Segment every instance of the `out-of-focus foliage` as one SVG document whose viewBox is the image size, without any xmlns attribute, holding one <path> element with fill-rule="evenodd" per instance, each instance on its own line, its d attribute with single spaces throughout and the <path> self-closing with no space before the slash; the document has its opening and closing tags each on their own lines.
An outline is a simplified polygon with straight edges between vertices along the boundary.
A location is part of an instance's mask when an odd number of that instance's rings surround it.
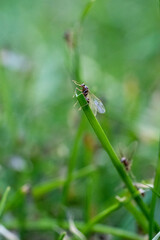
<svg viewBox="0 0 160 240">
<path fill-rule="evenodd" d="M 76 26 L 82 11 L 87 1 L 74 0 L 44 0 L 24 1 L 16 0 L 12 1 L 0 0 L 0 7 L 0 151 L 0 192 L 1 196 L 8 185 L 11 186 L 10 200 L 19 194 L 20 189 L 27 183 L 33 188 L 36 184 L 59 177 L 65 176 L 75 137 L 79 127 L 80 117 L 83 113 L 73 107 L 74 101 L 73 97 L 74 91 L 71 81 L 69 52 L 63 37 L 66 31 Z M 138 141 L 138 147 L 135 152 L 132 168 L 137 181 L 153 178 L 157 155 L 160 114 L 160 78 L 159 74 L 160 48 L 159 10 L 157 2 L 152 0 L 101 0 L 94 3 L 81 29 L 80 42 L 80 70 L 82 79 L 97 96 L 102 99 L 106 109 L 106 114 L 98 117 L 104 129 L 107 133 L 114 147 L 118 150 L 119 145 L 126 147 L 133 141 Z M 109 204 L 111 200 L 123 186 L 113 167 L 90 128 L 86 121 L 80 138 L 78 152 L 76 160 L 76 170 L 84 167 L 90 163 L 96 165 L 99 169 L 92 179 L 92 215 L 97 213 Z M 33 200 L 31 196 L 27 197 L 22 196 L 8 206 L 8 211 L 3 215 L 4 221 L 17 219 L 22 223 L 26 219 L 40 219 L 44 217 L 58 218 L 62 202 L 62 189 L 58 189 L 37 200 Z M 84 210 L 86 195 L 86 180 L 79 180 L 71 184 L 69 204 L 75 219 L 84 219 L 85 214 Z M 124 209 L 107 219 L 107 223 L 127 229 L 136 227 L 132 218 Z M 39 234 L 35 232 L 22 232 L 22 239 L 38 239 Z M 52 234 L 47 232 L 44 239 L 52 239 Z M 150 200 L 150 192 L 146 196 L 146 201 Z M 128 222 L 132 223 L 128 227 Z"/>
</svg>

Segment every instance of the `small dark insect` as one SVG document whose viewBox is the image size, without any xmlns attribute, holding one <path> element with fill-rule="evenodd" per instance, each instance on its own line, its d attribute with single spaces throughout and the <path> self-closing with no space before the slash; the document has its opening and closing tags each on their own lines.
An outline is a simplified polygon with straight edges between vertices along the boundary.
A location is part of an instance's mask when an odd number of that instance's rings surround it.
<svg viewBox="0 0 160 240">
<path fill-rule="evenodd" d="M 82 84 L 80 84 L 73 80 L 73 82 L 78 86 L 82 88 L 80 90 L 77 86 L 76 89 L 77 90 L 83 93 L 84 96 L 87 102 L 90 106 L 95 116 L 97 113 L 97 112 L 101 113 L 105 113 L 105 109 L 103 104 L 100 99 L 97 98 L 94 94 L 90 92 L 88 88 L 84 83 Z"/>
<path fill-rule="evenodd" d="M 132 143 L 130 147 L 129 145 L 129 152 L 126 152 L 124 155 L 121 149 L 119 150 L 120 154 L 120 160 L 121 162 L 124 166 L 127 172 L 128 170 L 128 173 L 131 169 L 132 161 L 133 156 L 137 146 L 137 142 L 136 141 Z"/>
<path fill-rule="evenodd" d="M 66 31 L 64 34 L 64 38 L 69 48 L 73 48 L 75 46 L 74 39 L 74 35 L 72 31 L 70 30 Z"/>
<path fill-rule="evenodd" d="M 146 185 L 142 183 L 135 182 L 134 185 L 139 192 L 142 197 L 144 197 L 147 190 L 148 190 L 149 186 L 150 185 Z"/>
<path fill-rule="evenodd" d="M 83 94 L 86 99 L 86 100 L 88 103 L 88 105 L 90 101 L 88 97 L 87 97 L 89 92 L 88 87 L 84 84 L 80 84 L 82 85 L 78 85 L 82 88 L 82 90 L 78 89 L 79 88 L 75 88 L 79 90 L 80 92 L 81 90 Z"/>
<path fill-rule="evenodd" d="M 107 240 L 107 236 L 101 234 L 100 236 L 99 234 L 99 239 L 102 240 Z"/>
<path fill-rule="evenodd" d="M 130 169 L 131 164 L 130 164 L 129 160 L 125 157 L 121 157 L 120 162 L 121 160 L 121 162 L 125 167 L 126 171 L 129 171 Z"/>
<path fill-rule="evenodd" d="M 142 197 L 146 196 L 145 195 L 145 190 L 141 188 L 136 189 L 138 190 Z"/>
</svg>

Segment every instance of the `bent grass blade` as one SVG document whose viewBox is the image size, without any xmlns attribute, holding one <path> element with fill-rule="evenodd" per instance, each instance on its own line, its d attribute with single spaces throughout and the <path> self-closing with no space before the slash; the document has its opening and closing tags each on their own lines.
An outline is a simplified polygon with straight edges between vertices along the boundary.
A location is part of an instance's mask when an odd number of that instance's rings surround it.
<svg viewBox="0 0 160 240">
<path fill-rule="evenodd" d="M 89 122 L 98 138 L 102 145 L 105 150 L 109 156 L 114 166 L 122 179 L 127 187 L 132 196 L 143 213 L 144 215 L 148 220 L 148 222 L 150 217 L 149 215 L 149 211 L 147 206 L 143 201 L 140 195 L 137 195 L 137 191 L 135 186 L 133 185 L 132 180 L 126 172 L 120 161 L 113 148 L 108 139 L 101 126 L 95 117 L 88 104 L 86 104 L 87 102 L 83 94 L 79 94 L 77 97 L 77 99 L 82 107 L 84 105 L 83 110 Z M 159 227 L 157 223 L 154 224 L 156 231 L 159 231 Z"/>
</svg>

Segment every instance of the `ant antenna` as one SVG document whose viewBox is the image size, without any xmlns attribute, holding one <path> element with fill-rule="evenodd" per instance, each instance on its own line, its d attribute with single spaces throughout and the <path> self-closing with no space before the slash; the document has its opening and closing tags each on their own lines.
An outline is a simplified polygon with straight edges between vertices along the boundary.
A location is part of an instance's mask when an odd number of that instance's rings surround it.
<svg viewBox="0 0 160 240">
<path fill-rule="evenodd" d="M 71 81 L 76 85 L 80 86 L 82 85 L 77 82 L 78 81 L 73 80 Z"/>
</svg>

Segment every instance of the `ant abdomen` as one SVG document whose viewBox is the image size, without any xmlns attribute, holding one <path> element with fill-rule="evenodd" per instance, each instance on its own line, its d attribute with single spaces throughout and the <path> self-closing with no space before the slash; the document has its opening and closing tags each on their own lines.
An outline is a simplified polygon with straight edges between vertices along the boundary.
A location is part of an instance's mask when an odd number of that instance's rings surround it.
<svg viewBox="0 0 160 240">
<path fill-rule="evenodd" d="M 86 100 L 89 105 L 89 101 L 90 102 L 88 97 L 85 97 Z"/>
</svg>

